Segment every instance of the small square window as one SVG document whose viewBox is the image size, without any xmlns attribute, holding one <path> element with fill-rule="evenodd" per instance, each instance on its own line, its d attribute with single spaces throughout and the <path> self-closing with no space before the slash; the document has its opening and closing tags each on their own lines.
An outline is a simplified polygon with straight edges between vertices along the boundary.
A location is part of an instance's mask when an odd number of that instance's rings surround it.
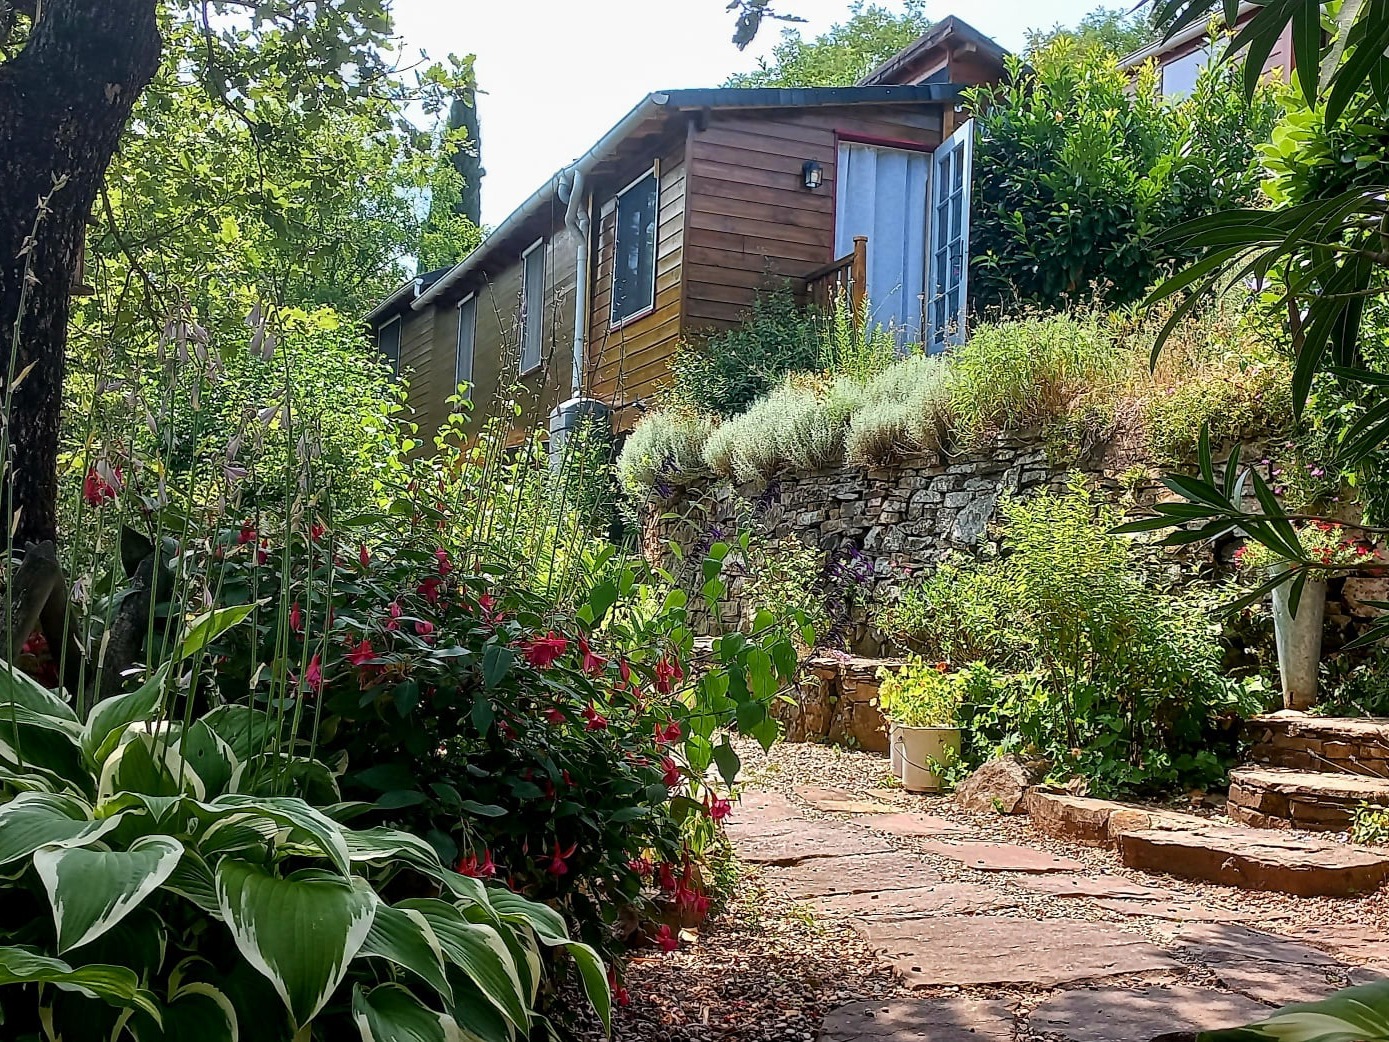
<svg viewBox="0 0 1389 1042">
<path fill-rule="evenodd" d="M 611 321 L 615 325 L 649 311 L 654 307 L 659 184 L 654 170 L 619 193 L 616 203 L 614 268 Z"/>
</svg>

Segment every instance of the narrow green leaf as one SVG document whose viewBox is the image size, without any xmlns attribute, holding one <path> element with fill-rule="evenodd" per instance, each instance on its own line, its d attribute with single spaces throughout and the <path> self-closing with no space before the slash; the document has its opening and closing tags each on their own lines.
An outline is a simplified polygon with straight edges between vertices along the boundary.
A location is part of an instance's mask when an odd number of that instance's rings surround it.
<svg viewBox="0 0 1389 1042">
<path fill-rule="evenodd" d="M 25 949 L 14 947 L 0 947 L 0 986 L 8 984 L 47 984 L 76 990 L 90 997 L 100 998 L 121 1006 L 142 1010 L 157 1018 L 160 1011 L 152 995 L 141 988 L 134 972 L 122 966 L 91 964 L 75 968 L 58 959 L 40 955 Z"/>
</svg>

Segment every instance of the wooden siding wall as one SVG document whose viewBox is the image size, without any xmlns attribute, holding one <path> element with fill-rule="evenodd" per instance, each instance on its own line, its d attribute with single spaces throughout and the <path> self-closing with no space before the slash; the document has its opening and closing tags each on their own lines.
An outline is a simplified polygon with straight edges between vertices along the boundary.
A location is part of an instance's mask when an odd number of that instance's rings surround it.
<svg viewBox="0 0 1389 1042">
<path fill-rule="evenodd" d="M 659 157 L 659 195 L 656 264 L 655 309 L 612 329 L 610 322 L 615 255 L 616 193 L 642 173 L 632 169 L 630 179 L 594 200 L 597 226 L 585 393 L 618 409 L 618 423 L 629 425 L 636 418 L 627 407 L 639 400 L 647 400 L 668 383 L 669 362 L 682 329 L 682 266 L 686 228 L 686 181 L 685 140 L 666 146 Z"/>
<path fill-rule="evenodd" d="M 692 334 L 730 327 L 743 319 L 761 289 L 783 278 L 798 279 L 833 259 L 838 133 L 912 143 L 932 149 L 941 139 L 939 106 L 925 111 L 886 106 L 879 108 L 818 109 L 778 114 L 714 113 L 706 129 L 693 135 L 690 145 L 687 242 L 685 254 L 686 301 L 685 332 Z M 803 187 L 803 163 L 809 159 L 821 163 L 825 174 L 822 186 L 813 192 Z"/>
<path fill-rule="evenodd" d="M 531 244 L 518 245 L 513 263 L 492 273 L 477 274 L 464 286 L 452 288 L 443 299 L 420 312 L 406 312 L 402 343 L 403 369 L 412 370 L 409 402 L 427 442 L 450 414 L 448 399 L 455 392 L 456 358 L 459 314 L 457 303 L 471 291 L 477 295 L 472 401 L 475 405 L 467 427 L 474 432 L 512 400 L 511 387 L 519 382 L 518 401 L 524 413 L 513 425 L 518 436 L 546 424 L 551 411 L 571 394 L 577 242 L 563 225 L 544 247 L 546 279 L 545 310 L 540 367 L 522 378 L 519 374 L 521 328 L 520 313 L 523 264 L 521 252 Z"/>
</svg>

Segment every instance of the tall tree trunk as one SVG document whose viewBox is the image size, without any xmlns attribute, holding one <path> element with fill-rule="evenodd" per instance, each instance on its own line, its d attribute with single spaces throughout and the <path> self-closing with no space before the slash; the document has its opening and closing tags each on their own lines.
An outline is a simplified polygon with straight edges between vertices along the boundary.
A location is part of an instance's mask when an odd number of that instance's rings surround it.
<svg viewBox="0 0 1389 1042">
<path fill-rule="evenodd" d="M 453 164 L 463 180 L 462 193 L 456 212 L 468 218 L 474 225 L 481 226 L 481 181 L 484 173 L 481 156 L 480 126 L 476 104 L 476 91 L 470 88 L 451 103 L 448 121 L 450 130 L 462 128 L 466 130 L 467 139 L 463 147 L 453 156 Z"/>
<path fill-rule="evenodd" d="M 16 544 L 57 538 L 57 461 L 70 289 L 88 216 L 136 99 L 158 69 L 162 46 L 156 22 L 157 0 L 45 0 L 22 52 L 0 66 L 0 380 L 6 377 L 12 349 L 17 346 L 13 375 L 28 372 L 14 392 L 9 421 L 11 462 L 0 497 L 0 520 L 12 525 L 18 509 Z M 51 196 L 48 213 L 39 215 L 40 199 Z"/>
</svg>

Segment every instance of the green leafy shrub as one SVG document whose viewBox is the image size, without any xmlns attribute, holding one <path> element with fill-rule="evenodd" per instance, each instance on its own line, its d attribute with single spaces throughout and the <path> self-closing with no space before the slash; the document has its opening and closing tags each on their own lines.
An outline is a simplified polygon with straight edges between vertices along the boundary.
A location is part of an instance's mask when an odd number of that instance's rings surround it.
<svg viewBox="0 0 1389 1042">
<path fill-rule="evenodd" d="M 815 316 L 798 302 L 789 285 L 759 295 L 745 321 L 732 329 L 711 334 L 698 343 L 682 344 L 673 362 L 672 401 L 698 412 L 730 417 L 747 409 L 754 401 L 769 393 L 789 373 L 819 370 L 821 353 Z"/>
<path fill-rule="evenodd" d="M 647 414 L 638 422 L 629 435 L 617 462 L 617 473 L 620 485 L 631 494 L 643 497 L 654 490 L 667 495 L 677 487 L 708 474 L 704 459 L 705 445 L 717 425 L 711 416 L 680 408 L 665 408 Z"/>
<path fill-rule="evenodd" d="M 705 443 L 704 462 L 715 475 L 743 482 L 766 481 L 782 467 L 812 470 L 843 460 L 844 437 L 850 418 L 862 400 L 863 386 L 847 376 L 830 381 L 811 375 L 791 375 L 770 394 L 754 403 L 745 413 L 721 424 Z"/>
<path fill-rule="evenodd" d="M 987 314 L 1024 303 L 1051 308 L 1102 299 L 1121 305 L 1140 300 L 1173 258 L 1156 237 L 1181 220 L 1250 202 L 1258 187 L 1255 147 L 1271 134 L 1276 106 L 1267 92 L 1260 92 L 1252 106 L 1246 105 L 1235 69 L 1213 62 L 1190 99 L 1174 104 L 1163 101 L 1153 66 L 1141 68 L 1135 83 L 1113 55 L 1063 35 L 1030 52 L 1026 66 L 1016 58 L 1005 83 L 971 89 L 967 95 L 976 119 L 974 214 L 971 226 L 971 297 L 974 308 Z"/>
<path fill-rule="evenodd" d="M 950 412 L 949 362 L 942 356 L 912 355 L 869 379 L 864 387 L 862 404 L 851 416 L 845 438 L 845 456 L 850 463 L 870 466 L 941 450 L 947 440 Z"/>
<path fill-rule="evenodd" d="M 1178 785 L 1201 786 L 1217 783 L 1236 752 L 1232 722 L 1257 708 L 1254 691 L 1220 674 L 1221 648 L 1201 606 L 1154 589 L 1134 561 L 1127 543 L 1110 533 L 1120 515 L 1076 483 L 1065 493 L 1044 493 L 1003 503 L 1003 558 L 968 570 L 939 574 L 904 596 L 904 604 L 884 613 L 881 623 L 905 642 L 956 663 L 950 652 L 981 659 L 1001 674 L 982 702 L 967 701 L 962 710 L 968 752 L 980 757 L 998 749 L 1049 761 L 1057 778 L 1079 775 L 1099 794 L 1156 791 Z"/>
<path fill-rule="evenodd" d="M 570 940 L 563 919 L 550 909 L 446 868 L 430 844 L 388 828 L 351 829 L 340 822 L 354 811 L 340 800 L 334 773 L 319 760 L 292 753 L 282 714 L 234 705 L 177 719 L 174 696 L 196 682 L 200 652 L 250 616 L 249 606 L 204 614 L 180 638 L 177 651 L 137 690 L 98 703 L 81 718 L 66 702 L 4 664 L 0 677 L 0 863 L 6 874 L 0 889 L 0 975 L 7 1037 L 181 1038 L 294 1040 L 415 1036 L 445 1038 L 451 1030 L 504 1039 L 528 1037 L 542 973 L 536 954 L 542 946 L 568 950 L 602 1019 L 609 1019 L 610 992 L 603 966 L 593 949 Z"/>
<path fill-rule="evenodd" d="M 966 676 L 965 672 L 952 672 L 948 662 L 930 662 L 912 655 L 903 667 L 879 669 L 878 703 L 885 717 L 892 723 L 908 727 L 953 727 L 957 725 L 959 710 L 965 699 Z"/>
<path fill-rule="evenodd" d="M 818 370 L 830 376 L 844 376 L 861 383 L 865 383 L 895 364 L 900 354 L 898 339 L 892 331 L 881 325 L 868 323 L 857 318 L 845 294 L 839 294 L 828 313 L 817 315 L 815 328 L 818 347 Z M 871 304 L 866 299 L 862 305 L 862 315 L 871 314 Z"/>
<path fill-rule="evenodd" d="M 1351 841 L 1355 843 L 1384 846 L 1389 844 L 1389 808 L 1367 804 L 1363 804 L 1356 809 L 1350 835 Z"/>
</svg>

